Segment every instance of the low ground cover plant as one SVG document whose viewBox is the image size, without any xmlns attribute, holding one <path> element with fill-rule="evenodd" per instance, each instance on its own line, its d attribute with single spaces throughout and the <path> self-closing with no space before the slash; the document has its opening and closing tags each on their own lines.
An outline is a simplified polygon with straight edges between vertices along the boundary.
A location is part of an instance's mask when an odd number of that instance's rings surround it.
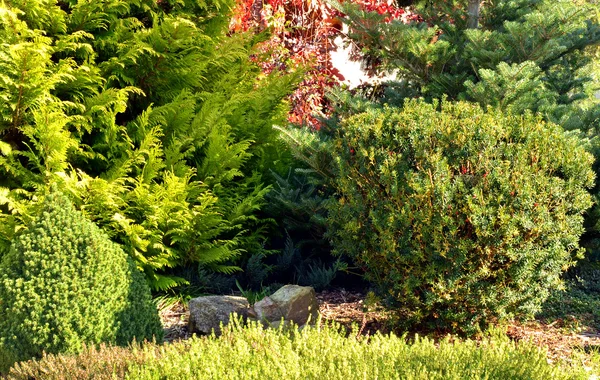
<svg viewBox="0 0 600 380">
<path fill-rule="evenodd" d="M 136 267 L 132 259 L 102 231 L 75 209 L 64 195 L 54 192 L 45 199 L 39 215 L 13 243 L 10 250 L 0 261 L 0 372 L 6 370 L 13 362 L 41 356 L 42 352 L 53 353 L 75 353 L 81 350 L 84 344 L 97 344 L 103 342 L 126 345 L 133 340 L 161 340 L 163 332 L 156 307 L 151 298 L 150 290 L 143 275 Z"/>
<path fill-rule="evenodd" d="M 127 353 L 128 361 L 122 362 L 123 353 L 112 348 L 90 349 L 78 357 L 48 355 L 39 361 L 32 361 L 18 364 L 10 372 L 8 379 L 28 379 L 33 378 L 60 379 L 76 373 L 79 379 L 92 378 L 110 379 L 115 371 L 128 379 L 212 379 L 216 378 L 257 379 L 345 379 L 351 378 L 374 379 L 453 379 L 476 378 L 499 379 L 587 379 L 590 375 L 581 365 L 561 363 L 552 365 L 548 363 L 544 352 L 526 343 L 516 344 L 500 334 L 478 341 L 453 342 L 450 338 L 437 342 L 427 338 L 417 338 L 409 344 L 404 337 L 376 335 L 369 338 L 358 339 L 335 326 L 287 330 L 265 329 L 255 323 L 243 328 L 238 324 L 226 329 L 222 337 L 196 338 L 162 346 L 149 345 L 134 348 Z"/>
<path fill-rule="evenodd" d="M 541 320 L 546 322 L 555 323 L 570 330 L 600 329 L 600 268 L 597 257 L 593 257 L 589 254 L 584 261 L 579 262 L 577 266 L 569 270 L 565 276 L 565 289 L 555 289 L 545 303 L 541 311 L 536 317 Z"/>
</svg>

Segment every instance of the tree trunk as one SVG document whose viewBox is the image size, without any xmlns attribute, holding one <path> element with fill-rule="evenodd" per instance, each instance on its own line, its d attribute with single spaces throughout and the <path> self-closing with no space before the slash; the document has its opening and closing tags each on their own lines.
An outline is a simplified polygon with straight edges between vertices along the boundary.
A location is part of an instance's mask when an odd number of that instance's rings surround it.
<svg viewBox="0 0 600 380">
<path fill-rule="evenodd" d="M 468 14 L 467 27 L 470 29 L 475 29 L 478 27 L 478 23 L 480 10 L 480 0 L 469 0 L 468 5 Z"/>
</svg>

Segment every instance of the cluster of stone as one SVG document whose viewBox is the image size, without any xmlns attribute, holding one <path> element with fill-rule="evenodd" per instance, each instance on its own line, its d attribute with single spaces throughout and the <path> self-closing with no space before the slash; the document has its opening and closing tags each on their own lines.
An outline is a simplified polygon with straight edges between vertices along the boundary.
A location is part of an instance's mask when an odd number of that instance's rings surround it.
<svg viewBox="0 0 600 380">
<path fill-rule="evenodd" d="M 189 301 L 189 329 L 190 333 L 210 334 L 214 331 L 218 336 L 221 332 L 221 325 L 226 326 L 230 321 L 230 316 L 234 313 L 245 320 L 258 320 L 268 327 L 279 327 L 282 322 L 286 325 L 293 323 L 301 328 L 307 324 L 315 323 L 319 313 L 319 307 L 314 288 L 294 285 L 285 285 L 277 291 L 252 305 L 243 297 L 221 295 L 223 296 L 206 296 L 193 299 Z"/>
</svg>

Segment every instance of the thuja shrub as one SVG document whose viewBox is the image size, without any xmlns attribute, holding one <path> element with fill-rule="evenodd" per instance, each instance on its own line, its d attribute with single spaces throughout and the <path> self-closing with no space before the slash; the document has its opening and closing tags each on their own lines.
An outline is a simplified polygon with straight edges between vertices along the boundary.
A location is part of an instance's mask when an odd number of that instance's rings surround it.
<svg viewBox="0 0 600 380">
<path fill-rule="evenodd" d="M 445 102 L 430 104 L 415 100 L 406 102 L 403 108 L 373 110 L 348 118 L 337 131 L 332 143 L 337 173 L 334 182 L 338 197 L 329 206 L 329 235 L 337 253 L 350 255 L 399 314 L 399 320 L 402 324 L 470 333 L 476 332 L 492 320 L 535 313 L 551 290 L 561 285 L 560 275 L 582 252 L 577 243 L 583 231 L 583 212 L 593 204 L 587 190 L 593 185 L 592 156 L 585 151 L 579 138 L 533 116 L 506 115 L 491 109 L 486 112 L 477 105 Z"/>
<path fill-rule="evenodd" d="M 162 330 L 156 307 L 152 302 L 149 288 L 144 278 L 128 255 L 103 232 L 73 207 L 68 198 L 56 191 L 45 198 L 39 217 L 13 242 L 10 250 L 2 259 L 0 266 L 0 371 L 5 371 L 13 362 L 41 356 L 42 352 L 53 353 L 70 353 L 79 352 L 85 344 L 96 344 L 103 342 L 125 345 L 133 340 L 162 339 Z"/>
</svg>

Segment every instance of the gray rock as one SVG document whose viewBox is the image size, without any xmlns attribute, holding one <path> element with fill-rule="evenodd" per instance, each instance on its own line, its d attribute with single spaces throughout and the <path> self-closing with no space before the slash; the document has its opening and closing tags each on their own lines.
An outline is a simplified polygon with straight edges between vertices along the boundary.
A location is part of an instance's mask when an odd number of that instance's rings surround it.
<svg viewBox="0 0 600 380">
<path fill-rule="evenodd" d="M 273 294 L 256 303 L 253 309 L 253 313 L 256 319 L 267 323 L 272 326 L 274 322 L 279 322 L 282 318 L 286 321 L 291 321 L 300 326 L 306 324 L 310 316 L 310 323 L 315 323 L 319 312 L 318 302 L 313 288 L 294 285 L 285 285 Z"/>
<path fill-rule="evenodd" d="M 253 307 L 253 312 L 251 312 L 252 317 L 256 318 L 257 320 L 264 321 L 269 321 L 273 322 L 281 320 L 285 316 L 279 306 L 268 296 L 255 303 Z"/>
<path fill-rule="evenodd" d="M 220 328 L 220 324 L 227 325 L 229 322 L 230 313 L 235 313 L 243 318 L 247 318 L 249 305 L 245 297 L 227 296 L 205 296 L 193 299 L 189 301 L 189 330 L 191 333 L 198 332 L 204 334 L 209 334 L 214 330 L 217 335 L 221 333 Z"/>
</svg>

